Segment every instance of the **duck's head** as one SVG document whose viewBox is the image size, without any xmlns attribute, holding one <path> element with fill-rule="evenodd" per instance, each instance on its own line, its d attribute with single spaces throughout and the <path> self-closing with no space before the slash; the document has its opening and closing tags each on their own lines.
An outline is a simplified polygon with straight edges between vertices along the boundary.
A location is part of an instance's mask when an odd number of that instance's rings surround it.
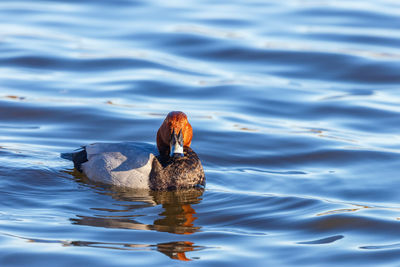
<svg viewBox="0 0 400 267">
<path fill-rule="evenodd" d="M 183 156 L 183 147 L 190 147 L 191 142 L 193 133 L 192 128 L 187 118 L 186 114 L 180 111 L 171 111 L 167 116 L 157 132 L 157 146 L 161 156 L 164 157 L 176 157 Z"/>
</svg>

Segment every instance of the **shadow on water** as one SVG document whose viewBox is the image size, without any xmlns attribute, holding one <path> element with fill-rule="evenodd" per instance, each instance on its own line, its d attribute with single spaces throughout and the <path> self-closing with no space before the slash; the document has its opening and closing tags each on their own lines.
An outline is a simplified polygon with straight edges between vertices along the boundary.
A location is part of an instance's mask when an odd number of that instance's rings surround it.
<svg viewBox="0 0 400 267">
<path fill-rule="evenodd" d="M 103 212 L 103 215 L 97 215 L 89 216 L 76 214 L 76 218 L 70 218 L 72 224 L 107 228 L 165 232 L 181 235 L 189 235 L 195 233 L 202 228 L 194 224 L 197 219 L 195 210 L 192 205 L 197 204 L 201 202 L 204 189 L 198 188 L 175 191 L 156 191 L 141 189 L 137 189 L 118 187 L 92 182 L 84 175 L 74 170 L 66 172 L 72 175 L 77 182 L 83 184 L 91 186 L 100 194 L 111 197 L 114 201 L 115 208 L 105 207 L 91 207 L 91 210 Z M 68 245 L 77 246 L 97 247 L 128 250 L 147 249 L 155 249 L 173 259 L 189 261 L 184 253 L 204 249 L 204 247 L 196 246 L 192 241 L 181 241 L 151 244 L 111 243 L 106 243 L 79 241 L 68 242 Z M 162 210 L 157 218 L 151 223 L 144 223 L 139 221 L 140 215 L 132 215 L 135 211 L 139 211 L 144 208 L 156 206 L 161 204 Z"/>
</svg>

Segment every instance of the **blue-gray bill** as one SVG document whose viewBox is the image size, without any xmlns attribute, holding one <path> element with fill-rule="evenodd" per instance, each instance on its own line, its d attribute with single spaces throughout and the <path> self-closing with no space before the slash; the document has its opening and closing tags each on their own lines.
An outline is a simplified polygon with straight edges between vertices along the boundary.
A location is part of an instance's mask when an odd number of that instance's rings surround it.
<svg viewBox="0 0 400 267">
<path fill-rule="evenodd" d="M 182 157 L 184 156 L 183 143 L 183 136 L 182 131 L 183 130 L 179 131 L 178 135 L 177 135 L 174 130 L 171 135 L 170 146 L 170 157 Z"/>
</svg>

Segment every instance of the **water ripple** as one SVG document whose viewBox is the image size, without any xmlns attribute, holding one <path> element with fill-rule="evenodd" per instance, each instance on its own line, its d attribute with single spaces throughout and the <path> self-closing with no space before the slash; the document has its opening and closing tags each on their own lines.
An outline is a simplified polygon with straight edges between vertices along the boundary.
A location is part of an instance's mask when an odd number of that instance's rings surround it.
<svg viewBox="0 0 400 267">
<path fill-rule="evenodd" d="M 266 1 L 228 2 L 196 1 L 176 2 L 120 0 L 116 1 L 5 1 L 0 2 L 0 137 L 0 263 L 9 266 L 54 264 L 69 266 L 78 264 L 102 266 L 169 265 L 192 260 L 192 264 L 241 266 L 245 264 L 298 265 L 354 266 L 398 265 L 399 242 L 398 167 L 400 163 L 399 108 L 400 6 L 396 1 Z M 88 143 L 134 141 L 155 142 L 157 130 L 165 116 L 171 110 L 186 111 L 194 130 L 192 146 L 202 160 L 207 178 L 206 191 L 164 192 L 138 191 L 93 183 L 58 156 L 60 152 L 70 151 Z"/>
</svg>

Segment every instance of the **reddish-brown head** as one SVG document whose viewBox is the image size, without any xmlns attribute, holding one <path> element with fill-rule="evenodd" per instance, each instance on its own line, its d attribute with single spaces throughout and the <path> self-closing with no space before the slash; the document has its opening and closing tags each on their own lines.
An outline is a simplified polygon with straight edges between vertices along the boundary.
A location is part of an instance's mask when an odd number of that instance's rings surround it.
<svg viewBox="0 0 400 267">
<path fill-rule="evenodd" d="M 187 118 L 186 114 L 180 111 L 171 111 L 167 116 L 157 132 L 157 146 L 161 156 L 165 157 L 171 154 L 171 151 L 173 151 L 172 143 L 180 140 L 182 147 L 187 146 L 185 147 L 190 147 L 193 134 L 192 128 Z"/>
</svg>

